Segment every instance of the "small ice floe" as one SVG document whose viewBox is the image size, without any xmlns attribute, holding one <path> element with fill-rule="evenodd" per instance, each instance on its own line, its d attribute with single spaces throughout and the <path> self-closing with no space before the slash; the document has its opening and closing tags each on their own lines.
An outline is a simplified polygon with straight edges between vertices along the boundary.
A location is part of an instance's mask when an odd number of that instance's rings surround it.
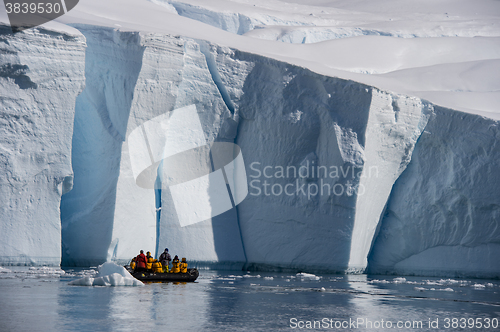
<svg viewBox="0 0 500 332">
<path fill-rule="evenodd" d="M 432 286 L 439 285 L 440 285 L 440 283 L 436 281 L 430 280 L 424 280 L 425 284 L 430 285 L 434 285 Z"/>
<path fill-rule="evenodd" d="M 27 270 L 27 274 L 32 275 L 38 277 L 46 277 L 50 276 L 54 277 L 58 277 L 66 274 L 67 273 L 63 270 L 59 268 L 45 267 L 30 267 L 28 271 Z"/>
<path fill-rule="evenodd" d="M 273 277 L 264 277 L 264 280 L 272 280 L 275 278 Z"/>
<path fill-rule="evenodd" d="M 321 287 L 319 291 L 321 292 L 325 292 L 327 290 L 323 287 Z"/>
<path fill-rule="evenodd" d="M 482 289 L 486 288 L 486 286 L 482 284 L 477 284 L 477 283 L 473 285 L 472 286 L 472 287 L 478 289 Z"/>
<path fill-rule="evenodd" d="M 313 274 L 305 273 L 298 273 L 295 275 L 303 280 L 319 280 L 322 278 Z"/>
<path fill-rule="evenodd" d="M 451 288 L 439 288 L 441 289 L 432 288 L 428 289 L 423 287 L 414 287 L 415 290 L 423 292 L 424 291 L 440 291 L 453 292 L 455 291 Z"/>
<path fill-rule="evenodd" d="M 454 292 L 454 290 L 453 289 L 448 287 L 449 288 L 439 289 L 439 291 L 441 291 Z"/>
<path fill-rule="evenodd" d="M 0 266 L 0 273 L 12 273 L 12 272 L 11 270 Z"/>
<path fill-rule="evenodd" d="M 107 262 L 99 266 L 98 269 L 99 271 L 97 275 L 93 276 L 88 275 L 84 277 L 70 282 L 69 285 L 90 286 L 143 286 L 144 284 L 140 281 L 136 279 L 123 267 L 111 262 Z"/>
<path fill-rule="evenodd" d="M 420 285 L 421 283 L 420 282 L 412 281 L 406 281 L 407 284 L 414 285 Z"/>
<path fill-rule="evenodd" d="M 390 282 L 386 280 L 381 280 L 375 279 L 370 281 L 369 282 L 369 283 L 373 283 L 386 284 L 390 283 Z"/>
<path fill-rule="evenodd" d="M 455 284 L 459 284 L 461 281 L 456 280 L 452 279 L 448 279 L 444 280 L 442 279 L 441 278 L 440 283 L 445 284 L 453 285 Z"/>
<path fill-rule="evenodd" d="M 393 279 L 393 283 L 406 283 L 406 278 L 402 277 L 398 277 Z"/>
</svg>

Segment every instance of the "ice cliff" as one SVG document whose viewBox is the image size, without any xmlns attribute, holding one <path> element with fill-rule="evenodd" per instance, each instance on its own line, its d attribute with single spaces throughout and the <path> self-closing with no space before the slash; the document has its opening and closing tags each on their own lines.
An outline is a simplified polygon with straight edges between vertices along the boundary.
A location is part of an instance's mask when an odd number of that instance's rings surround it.
<svg viewBox="0 0 500 332">
<path fill-rule="evenodd" d="M 63 34 L 41 29 L 13 36 L 10 29 L 5 26 L 0 26 L 0 170 L 0 239 L 1 264 L 40 264 L 59 265 L 61 256 L 61 227 L 59 206 L 62 195 L 71 190 L 73 182 L 73 174 L 71 160 L 71 147 L 76 98 L 85 87 L 85 38 L 80 34 Z"/>
<path fill-rule="evenodd" d="M 50 264 L 93 265 L 109 260 L 126 262 L 141 249 L 161 252 L 165 247 L 191 261 L 260 269 L 296 269 L 305 270 L 428 273 L 500 276 L 500 232 L 498 228 L 500 199 L 497 174 L 499 170 L 498 121 L 437 106 L 419 98 L 397 94 L 349 80 L 326 76 L 283 62 L 199 40 L 157 33 L 131 32 L 87 25 L 75 25 L 75 35 L 39 29 L 12 35 L 3 28 L 1 38 L 0 83 L 2 87 L 0 140 L 1 162 L 1 264 Z M 216 217 L 183 228 L 178 223 L 170 190 L 165 187 L 150 190 L 137 186 L 131 168 L 129 133 L 155 117 L 194 104 L 207 142 L 232 142 L 240 146 L 245 162 L 249 192 L 243 203 Z"/>
</svg>

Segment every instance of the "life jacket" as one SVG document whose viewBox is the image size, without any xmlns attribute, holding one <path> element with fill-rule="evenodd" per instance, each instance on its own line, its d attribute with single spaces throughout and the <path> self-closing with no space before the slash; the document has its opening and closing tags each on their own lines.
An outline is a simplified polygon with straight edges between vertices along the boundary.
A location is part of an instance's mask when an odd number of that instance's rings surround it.
<svg viewBox="0 0 500 332">
<path fill-rule="evenodd" d="M 132 260 L 130 264 L 130 268 L 133 270 L 135 270 L 136 265 L 135 258 L 133 259 Z"/>
<path fill-rule="evenodd" d="M 136 258 L 136 267 L 139 268 L 145 269 L 146 267 L 146 256 L 143 254 L 139 254 Z"/>
<path fill-rule="evenodd" d="M 153 258 L 151 257 L 146 257 L 147 262 L 146 263 L 146 268 L 147 270 L 151 270 L 152 268 L 152 264 Z"/>
<path fill-rule="evenodd" d="M 161 263 L 156 260 L 152 263 L 152 266 L 153 272 L 158 273 L 162 273 L 163 271 L 163 269 Z"/>
<path fill-rule="evenodd" d="M 187 273 L 187 268 L 188 264 L 185 262 L 181 262 L 180 265 L 180 272 L 183 273 Z"/>
<path fill-rule="evenodd" d="M 172 263 L 172 268 L 171 272 L 174 273 L 178 273 L 180 272 L 179 261 L 180 260 L 174 260 Z"/>
</svg>

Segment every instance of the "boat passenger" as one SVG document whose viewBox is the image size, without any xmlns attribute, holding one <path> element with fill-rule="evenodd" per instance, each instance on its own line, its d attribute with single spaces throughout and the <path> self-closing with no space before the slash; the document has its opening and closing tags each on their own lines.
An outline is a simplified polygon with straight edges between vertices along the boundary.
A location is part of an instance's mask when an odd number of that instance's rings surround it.
<svg viewBox="0 0 500 332">
<path fill-rule="evenodd" d="M 152 270 L 152 262 L 153 264 L 154 259 L 151 255 L 151 254 L 148 250 L 146 257 L 146 266 L 147 270 Z"/>
<path fill-rule="evenodd" d="M 139 255 L 136 258 L 136 271 L 146 271 L 146 264 L 147 262 L 146 257 L 144 254 L 143 250 L 141 250 Z"/>
<path fill-rule="evenodd" d="M 186 261 L 186 258 L 182 258 L 182 261 L 180 265 L 180 272 L 183 273 L 187 273 L 187 267 L 188 265 Z"/>
<path fill-rule="evenodd" d="M 163 267 L 165 273 L 169 271 L 169 265 L 171 260 L 171 256 L 168 252 L 168 248 L 165 248 L 164 252 L 160 255 L 159 260 Z"/>
<path fill-rule="evenodd" d="M 180 269 L 179 265 L 180 265 L 178 256 L 176 255 L 173 260 L 172 263 L 172 267 L 171 272 L 174 273 L 179 273 L 180 271 Z"/>
<path fill-rule="evenodd" d="M 132 260 L 130 264 L 130 268 L 133 270 L 135 270 L 136 264 L 136 257 L 135 257 L 133 258 L 132 259 Z"/>
<path fill-rule="evenodd" d="M 163 272 L 163 268 L 161 263 L 157 260 L 155 259 L 152 264 L 152 269 L 154 273 L 161 273 Z"/>
</svg>

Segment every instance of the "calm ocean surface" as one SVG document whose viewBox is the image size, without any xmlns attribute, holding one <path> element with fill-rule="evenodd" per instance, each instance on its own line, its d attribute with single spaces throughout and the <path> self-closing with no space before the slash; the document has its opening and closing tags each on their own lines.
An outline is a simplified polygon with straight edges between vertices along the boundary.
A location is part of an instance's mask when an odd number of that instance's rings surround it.
<svg viewBox="0 0 500 332">
<path fill-rule="evenodd" d="M 446 279 L 440 278 L 351 275 L 299 275 L 288 273 L 249 273 L 238 271 L 222 271 L 202 270 L 196 283 L 154 283 L 139 287 L 97 287 L 71 286 L 67 283 L 78 278 L 86 271 L 62 270 L 51 268 L 32 268 L 6 267 L 0 270 L 0 331 L 169 331 L 294 331 L 303 330 L 336 331 L 500 331 L 500 281 L 479 279 Z"/>
</svg>

